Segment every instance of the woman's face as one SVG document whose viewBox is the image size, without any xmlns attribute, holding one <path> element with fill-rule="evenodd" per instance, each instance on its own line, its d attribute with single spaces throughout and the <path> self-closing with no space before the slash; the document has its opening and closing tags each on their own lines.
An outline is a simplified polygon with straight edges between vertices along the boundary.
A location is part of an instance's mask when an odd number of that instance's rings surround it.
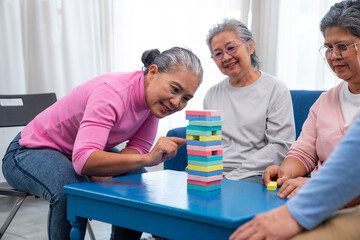
<svg viewBox="0 0 360 240">
<path fill-rule="evenodd" d="M 360 86 L 360 68 L 357 54 L 356 50 L 354 46 L 350 46 L 348 49 L 348 53 L 347 56 L 343 57 L 333 51 L 332 50 L 331 58 L 327 60 L 330 67 L 335 73 L 338 77 L 349 83 L 349 87 L 351 92 L 351 86 L 355 85 Z M 332 27 L 325 30 L 325 41 L 324 45 L 333 48 L 336 44 L 341 43 L 348 45 L 355 43 L 360 41 L 360 38 L 353 35 L 348 31 L 339 27 Z M 360 43 L 356 45 L 360 50 Z"/>
<path fill-rule="evenodd" d="M 224 49 L 235 46 L 243 41 L 243 39 L 240 39 L 236 33 L 232 31 L 224 31 L 219 34 L 214 36 L 211 41 L 211 45 L 212 53 L 221 51 L 223 54 L 223 58 L 218 60 L 214 60 L 216 64 L 220 70 L 223 74 L 229 76 L 230 79 L 240 79 L 247 74 L 252 67 L 251 64 L 251 55 L 254 51 L 254 44 L 252 40 L 240 45 L 235 53 L 231 54 L 226 53 Z"/>
<path fill-rule="evenodd" d="M 179 69 L 178 71 L 165 73 L 159 73 L 156 65 L 149 66 L 149 70 L 145 78 L 145 96 L 147 105 L 152 113 L 154 115 L 159 118 L 162 118 L 169 115 L 173 113 L 182 110 L 186 106 L 188 102 L 193 96 L 199 85 L 199 80 L 196 74 L 190 71 Z"/>
</svg>

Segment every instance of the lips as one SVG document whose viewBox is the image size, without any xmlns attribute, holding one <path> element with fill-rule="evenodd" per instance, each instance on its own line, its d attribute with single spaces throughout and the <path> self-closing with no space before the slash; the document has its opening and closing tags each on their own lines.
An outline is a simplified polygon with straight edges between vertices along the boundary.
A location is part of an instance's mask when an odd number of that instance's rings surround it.
<svg viewBox="0 0 360 240">
<path fill-rule="evenodd" d="M 174 109 L 167 107 L 166 105 L 161 103 L 161 111 L 165 114 L 174 110 Z"/>
<path fill-rule="evenodd" d="M 225 68 L 230 68 L 234 66 L 236 66 L 234 65 L 238 62 L 233 62 L 235 63 L 232 63 L 225 65 Z"/>
<path fill-rule="evenodd" d="M 346 65 L 338 64 L 334 65 L 333 66 L 335 70 L 339 70 L 343 69 Z"/>
</svg>

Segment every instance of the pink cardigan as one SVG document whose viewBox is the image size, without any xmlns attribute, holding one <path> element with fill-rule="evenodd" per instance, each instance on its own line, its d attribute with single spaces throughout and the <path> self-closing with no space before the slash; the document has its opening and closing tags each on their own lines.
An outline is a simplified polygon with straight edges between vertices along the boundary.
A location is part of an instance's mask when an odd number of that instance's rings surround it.
<svg viewBox="0 0 360 240">
<path fill-rule="evenodd" d="M 297 157 L 305 166 L 308 173 L 314 174 L 317 170 L 331 154 L 344 135 L 345 134 L 344 121 L 338 95 L 339 88 L 342 83 L 339 84 L 339 85 L 322 94 L 319 98 L 313 105 L 310 110 L 309 114 L 303 126 L 302 131 L 297 141 L 293 143 L 286 157 Z"/>
</svg>

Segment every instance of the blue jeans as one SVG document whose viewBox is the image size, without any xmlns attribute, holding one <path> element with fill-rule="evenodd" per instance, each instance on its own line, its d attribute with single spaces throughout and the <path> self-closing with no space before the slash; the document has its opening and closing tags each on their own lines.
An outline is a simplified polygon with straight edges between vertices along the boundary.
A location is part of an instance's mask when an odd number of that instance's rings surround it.
<svg viewBox="0 0 360 240">
<path fill-rule="evenodd" d="M 9 185 L 17 189 L 31 193 L 44 199 L 49 202 L 48 223 L 48 240 L 56 240 L 69 239 L 70 235 L 71 226 L 67 218 L 67 200 L 66 195 L 63 191 L 63 186 L 69 184 L 84 182 L 89 182 L 89 177 L 78 175 L 75 171 L 70 160 L 63 154 L 57 150 L 49 149 L 36 149 L 26 148 L 19 145 L 19 141 L 21 137 L 19 133 L 10 144 L 3 159 L 2 168 L 4 176 Z M 140 239 L 142 233 L 135 231 L 113 226 L 112 230 L 111 239 Z M 128 175 L 142 173 L 146 172 L 145 168 L 141 168 L 123 175 Z"/>
</svg>

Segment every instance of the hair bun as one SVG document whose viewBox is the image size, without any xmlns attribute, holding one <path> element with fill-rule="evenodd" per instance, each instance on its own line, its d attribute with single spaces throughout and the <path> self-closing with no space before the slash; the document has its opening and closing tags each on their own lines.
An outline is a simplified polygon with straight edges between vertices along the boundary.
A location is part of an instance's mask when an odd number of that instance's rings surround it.
<svg viewBox="0 0 360 240">
<path fill-rule="evenodd" d="M 148 68 L 154 61 L 157 56 L 160 55 L 160 51 L 157 49 L 153 49 L 145 51 L 142 55 L 141 61 L 143 62 L 145 68 Z"/>
</svg>

